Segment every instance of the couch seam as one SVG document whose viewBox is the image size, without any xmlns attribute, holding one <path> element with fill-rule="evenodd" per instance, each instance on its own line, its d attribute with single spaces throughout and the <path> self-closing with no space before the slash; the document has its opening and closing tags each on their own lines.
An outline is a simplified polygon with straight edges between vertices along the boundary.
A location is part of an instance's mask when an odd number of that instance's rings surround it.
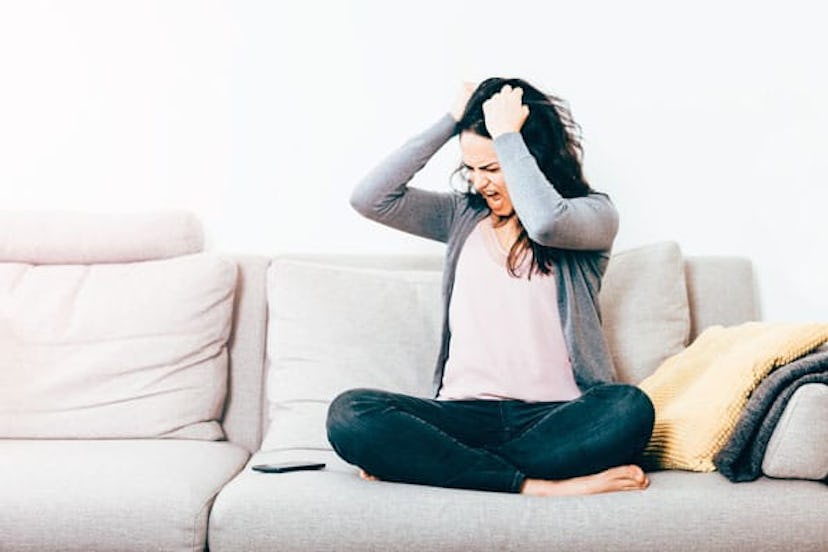
<svg viewBox="0 0 828 552">
<path fill-rule="evenodd" d="M 195 551 L 196 528 L 197 520 L 200 515 L 213 504 L 217 496 L 223 488 L 227 486 L 242 470 L 247 462 L 246 458 L 228 480 L 223 483 L 219 483 L 208 496 L 205 500 L 192 521 L 192 534 L 191 549 Z M 208 513 L 205 518 L 204 537 L 204 545 L 201 549 L 203 552 L 209 550 L 208 545 L 208 538 L 210 517 Z"/>
</svg>

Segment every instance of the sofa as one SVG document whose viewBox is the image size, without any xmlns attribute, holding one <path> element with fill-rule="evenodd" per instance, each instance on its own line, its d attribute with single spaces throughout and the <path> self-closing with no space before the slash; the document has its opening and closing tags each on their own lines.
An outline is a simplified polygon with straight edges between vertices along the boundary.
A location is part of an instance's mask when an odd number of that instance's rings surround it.
<svg viewBox="0 0 828 552">
<path fill-rule="evenodd" d="M 432 369 L 439 337 L 441 258 L 428 255 L 236 255 L 205 251 L 201 224 L 189 213 L 171 212 L 138 216 L 85 216 L 69 213 L 0 213 L 0 476 L 0 550 L 517 550 L 828 550 L 827 451 L 818 428 L 825 423 L 792 413 L 774 434 L 762 478 L 748 483 L 732 483 L 719 474 L 670 470 L 651 472 L 648 490 L 577 497 L 547 498 L 361 480 L 356 469 L 338 458 L 327 443 L 324 424 L 327 405 L 341 390 L 370 386 L 430 397 Z M 664 242 L 615 253 L 600 293 L 605 329 L 619 380 L 635 384 L 711 325 L 732 325 L 761 318 L 752 263 L 739 257 L 685 257 L 675 243 Z M 268 474 L 251 471 L 251 465 L 294 460 L 325 462 L 324 470 Z M 817 396 L 806 413 L 825 412 L 828 396 L 814 384 L 802 395 Z"/>
</svg>

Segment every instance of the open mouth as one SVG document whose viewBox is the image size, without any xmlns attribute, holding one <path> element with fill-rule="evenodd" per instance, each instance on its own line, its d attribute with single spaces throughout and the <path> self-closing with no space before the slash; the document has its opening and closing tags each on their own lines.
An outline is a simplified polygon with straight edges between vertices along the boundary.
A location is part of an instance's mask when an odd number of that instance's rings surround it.
<svg viewBox="0 0 828 552">
<path fill-rule="evenodd" d="M 503 198 L 499 193 L 495 192 L 489 192 L 484 194 L 486 200 L 492 207 L 501 205 Z"/>
</svg>

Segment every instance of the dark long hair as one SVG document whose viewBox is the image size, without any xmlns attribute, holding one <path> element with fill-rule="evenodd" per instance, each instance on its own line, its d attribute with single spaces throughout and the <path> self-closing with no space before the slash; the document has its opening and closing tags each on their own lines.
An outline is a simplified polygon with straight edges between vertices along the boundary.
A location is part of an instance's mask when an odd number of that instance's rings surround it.
<svg viewBox="0 0 828 552">
<path fill-rule="evenodd" d="M 565 198 L 586 196 L 592 191 L 582 172 L 582 151 L 580 141 L 580 128 L 573 119 L 565 101 L 552 95 L 546 94 L 522 79 L 510 78 L 489 78 L 480 83 L 470 97 L 457 127 L 460 132 L 468 131 L 486 138 L 492 138 L 486 129 L 482 107 L 483 103 L 508 84 L 514 88 L 519 87 L 523 89 L 522 102 L 529 107 L 530 113 L 520 132 L 530 152 L 537 162 L 540 169 L 554 188 Z M 549 274 L 562 250 L 541 245 L 531 240 L 518 218 L 519 236 L 509 251 L 507 266 L 510 274 L 518 276 L 517 269 L 527 250 L 531 250 L 533 265 L 528 272 L 528 278 L 535 269 L 543 274 Z M 465 192 L 473 203 L 481 207 L 485 205 L 485 201 L 467 180 Z M 495 226 L 505 224 L 510 217 L 496 218 Z M 460 173 L 463 168 L 462 164 L 454 173 Z"/>
</svg>

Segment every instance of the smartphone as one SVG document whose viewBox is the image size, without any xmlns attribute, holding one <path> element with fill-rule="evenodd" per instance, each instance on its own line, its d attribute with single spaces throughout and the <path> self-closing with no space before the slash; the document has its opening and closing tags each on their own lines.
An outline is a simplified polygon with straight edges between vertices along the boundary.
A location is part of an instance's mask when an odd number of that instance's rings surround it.
<svg viewBox="0 0 828 552">
<path fill-rule="evenodd" d="M 291 462 L 287 462 L 252 465 L 253 470 L 265 473 L 284 473 L 293 471 L 314 470 L 318 470 L 322 469 L 327 465 L 324 463 L 320 463 L 300 461 L 295 461 Z"/>
</svg>

